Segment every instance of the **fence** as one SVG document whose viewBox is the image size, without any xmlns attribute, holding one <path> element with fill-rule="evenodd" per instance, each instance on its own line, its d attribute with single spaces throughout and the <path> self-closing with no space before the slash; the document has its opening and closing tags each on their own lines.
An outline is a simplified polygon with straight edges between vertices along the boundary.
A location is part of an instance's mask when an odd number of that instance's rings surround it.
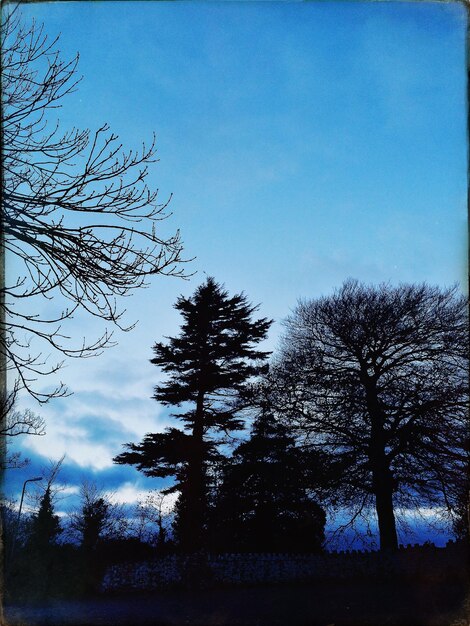
<svg viewBox="0 0 470 626">
<path fill-rule="evenodd" d="M 438 548 L 432 545 L 402 547 L 396 554 L 370 551 L 327 552 L 322 554 L 234 554 L 208 555 L 173 555 L 152 561 L 114 565 L 107 570 L 102 582 L 102 591 L 159 589 L 181 584 L 198 578 L 212 584 L 246 584 L 283 583 L 309 581 L 345 580 L 363 578 L 389 579 L 398 576 L 406 579 L 441 580 L 466 577 L 467 555 L 466 547 L 450 541 L 445 548 Z"/>
</svg>

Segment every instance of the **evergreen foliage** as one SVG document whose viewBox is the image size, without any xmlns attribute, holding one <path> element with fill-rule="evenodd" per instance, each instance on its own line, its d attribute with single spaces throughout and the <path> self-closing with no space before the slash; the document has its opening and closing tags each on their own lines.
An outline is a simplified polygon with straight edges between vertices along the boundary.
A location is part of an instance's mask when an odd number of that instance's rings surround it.
<svg viewBox="0 0 470 626">
<path fill-rule="evenodd" d="M 214 515 L 214 534 L 217 550 L 237 552 L 314 552 L 321 549 L 324 539 L 325 513 L 313 498 L 311 488 L 318 478 L 318 456 L 300 450 L 296 445 L 286 426 L 277 421 L 270 412 L 262 412 L 253 425 L 250 438 L 237 447 L 229 464 L 225 466 L 223 481 Z"/>
<path fill-rule="evenodd" d="M 31 533 L 29 541 L 31 546 L 38 551 L 45 550 L 55 542 L 62 530 L 58 515 L 54 514 L 54 509 L 51 494 L 51 489 L 48 485 L 41 499 L 38 511 L 32 518 Z"/>
<path fill-rule="evenodd" d="M 266 337 L 271 321 L 264 318 L 253 321 L 252 317 L 258 307 L 249 304 L 244 293 L 231 296 L 212 278 L 208 278 L 190 298 L 179 297 L 175 306 L 183 318 L 180 335 L 169 339 L 168 343 L 158 342 L 153 346 L 154 356 L 151 362 L 161 368 L 168 375 L 166 381 L 155 387 L 154 398 L 165 406 L 180 407 L 180 411 L 172 415 L 184 423 L 184 429 L 170 428 L 163 433 L 148 434 L 140 444 L 126 444 L 127 451 L 116 457 L 114 462 L 134 465 L 145 474 L 164 478 L 174 475 L 176 482 L 171 490 L 180 492 L 175 521 L 175 534 L 183 550 L 196 551 L 205 545 L 209 491 L 209 475 L 212 467 L 220 461 L 219 445 L 223 442 L 225 434 L 241 429 L 244 425 L 239 412 L 244 406 L 238 402 L 249 381 L 264 370 L 262 363 L 269 354 L 257 349 L 256 345 Z"/>
<path fill-rule="evenodd" d="M 108 514 L 109 505 L 103 498 L 99 498 L 93 503 L 84 505 L 83 512 L 83 519 L 84 523 L 83 528 L 83 535 L 82 544 L 85 549 L 89 550 L 94 548 L 99 540 L 105 524 Z"/>
<path fill-rule="evenodd" d="M 80 507 L 69 513 L 69 522 L 68 533 L 75 542 L 79 543 L 83 550 L 88 553 L 94 551 L 101 542 L 108 540 L 122 538 L 126 533 L 127 525 L 122 506 L 112 502 L 106 493 L 91 482 L 84 482 L 80 488 Z"/>
</svg>

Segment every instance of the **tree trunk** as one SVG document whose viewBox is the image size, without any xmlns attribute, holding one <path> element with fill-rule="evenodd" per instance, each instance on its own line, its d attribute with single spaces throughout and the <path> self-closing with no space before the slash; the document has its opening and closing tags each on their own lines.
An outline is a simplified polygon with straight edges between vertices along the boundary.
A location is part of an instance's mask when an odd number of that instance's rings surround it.
<svg viewBox="0 0 470 626">
<path fill-rule="evenodd" d="M 398 549 L 398 540 L 393 505 L 393 498 L 392 479 L 389 470 L 386 469 L 380 472 L 374 472 L 373 484 L 374 488 L 378 521 L 380 541 L 380 549 L 395 551 Z"/>
<path fill-rule="evenodd" d="M 188 505 L 186 529 L 188 535 L 185 542 L 186 548 L 189 552 L 196 552 L 202 548 L 204 543 L 204 537 L 205 489 L 203 439 L 203 430 L 204 411 L 203 407 L 204 393 L 200 392 L 197 399 L 196 412 L 192 433 L 193 441 L 193 448 L 191 458 L 188 464 L 188 492 L 187 497 Z"/>
<path fill-rule="evenodd" d="M 4 207 L 2 203 L 0 215 L 0 429 L 5 430 L 7 415 L 7 369 L 6 346 L 6 329 L 5 325 L 6 321 L 5 306 L 5 245 L 4 222 Z M 0 541 L 0 624 L 4 624 L 3 609 L 3 600 L 5 580 L 4 573 L 5 558 L 4 549 L 4 543 Z M 6 436 L 0 436 L 0 488 L 3 488 L 4 474 L 4 469 L 6 466 Z M 2 521 L 0 518 L 0 537 L 3 537 L 3 532 Z M 2 183 L 4 183 L 4 177 L 2 171 Z"/>
<path fill-rule="evenodd" d="M 372 473 L 372 483 L 378 521 L 380 541 L 380 549 L 394 551 L 398 550 L 398 541 L 393 504 L 393 480 L 386 454 L 386 433 L 384 427 L 386 417 L 380 402 L 375 380 L 367 375 L 365 368 L 362 373 L 362 381 L 365 386 L 368 410 L 371 423 L 371 430 L 369 452 L 369 457 Z"/>
</svg>

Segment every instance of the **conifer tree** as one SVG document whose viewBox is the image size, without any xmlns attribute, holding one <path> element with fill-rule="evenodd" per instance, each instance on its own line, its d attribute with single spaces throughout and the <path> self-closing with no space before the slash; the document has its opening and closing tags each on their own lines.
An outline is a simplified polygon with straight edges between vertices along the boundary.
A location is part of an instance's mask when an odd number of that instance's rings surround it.
<svg viewBox="0 0 470 626">
<path fill-rule="evenodd" d="M 38 551 L 45 550 L 54 543 L 58 536 L 62 531 L 58 515 L 54 514 L 54 509 L 51 494 L 51 489 L 48 485 L 41 499 L 38 511 L 32 518 L 32 530 L 30 540 L 31 546 Z"/>
<path fill-rule="evenodd" d="M 318 478 L 320 462 L 319 455 L 296 448 L 294 436 L 290 435 L 286 426 L 277 421 L 271 412 L 263 410 L 253 424 L 250 438 L 237 447 L 230 462 L 225 465 L 223 481 L 214 515 L 213 532 L 216 551 L 283 552 L 314 552 L 321 549 L 324 539 L 325 513 L 311 494 Z"/>
<path fill-rule="evenodd" d="M 170 428 L 163 433 L 148 434 L 140 444 L 126 444 L 127 451 L 116 457 L 114 462 L 134 465 L 149 476 L 165 477 L 174 476 L 177 483 L 167 491 L 179 491 L 180 497 L 177 505 L 175 534 L 182 549 L 191 553 L 205 546 L 210 468 L 220 460 L 219 444 L 223 442 L 224 434 L 241 429 L 244 421 L 240 418 L 240 405 L 237 401 L 249 380 L 263 370 L 263 362 L 269 353 L 258 350 L 256 346 L 266 337 L 271 321 L 264 318 L 253 321 L 252 318 L 258 307 L 249 304 L 244 293 L 231 296 L 212 278 L 208 278 L 190 298 L 179 297 L 175 306 L 183 318 L 180 335 L 169 339 L 168 343 L 158 342 L 153 346 L 154 358 L 150 361 L 161 368 L 168 376 L 166 381 L 156 386 L 154 398 L 165 406 L 182 407 L 182 411 L 172 415 L 184 423 L 184 429 Z"/>
</svg>

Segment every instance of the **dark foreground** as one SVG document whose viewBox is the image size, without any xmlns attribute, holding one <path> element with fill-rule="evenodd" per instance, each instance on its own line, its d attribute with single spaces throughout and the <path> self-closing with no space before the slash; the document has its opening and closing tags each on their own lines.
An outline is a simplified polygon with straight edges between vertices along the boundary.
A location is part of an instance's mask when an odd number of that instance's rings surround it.
<svg viewBox="0 0 470 626">
<path fill-rule="evenodd" d="M 470 622 L 466 606 L 467 586 L 462 583 L 383 583 L 347 582 L 349 583 L 288 585 L 209 589 L 200 591 L 171 591 L 119 596 L 98 596 L 92 599 L 69 601 L 56 601 L 48 605 L 6 606 L 7 626 L 131 626 L 180 626 L 187 625 L 210 626 L 275 626 L 468 626 Z"/>
</svg>

